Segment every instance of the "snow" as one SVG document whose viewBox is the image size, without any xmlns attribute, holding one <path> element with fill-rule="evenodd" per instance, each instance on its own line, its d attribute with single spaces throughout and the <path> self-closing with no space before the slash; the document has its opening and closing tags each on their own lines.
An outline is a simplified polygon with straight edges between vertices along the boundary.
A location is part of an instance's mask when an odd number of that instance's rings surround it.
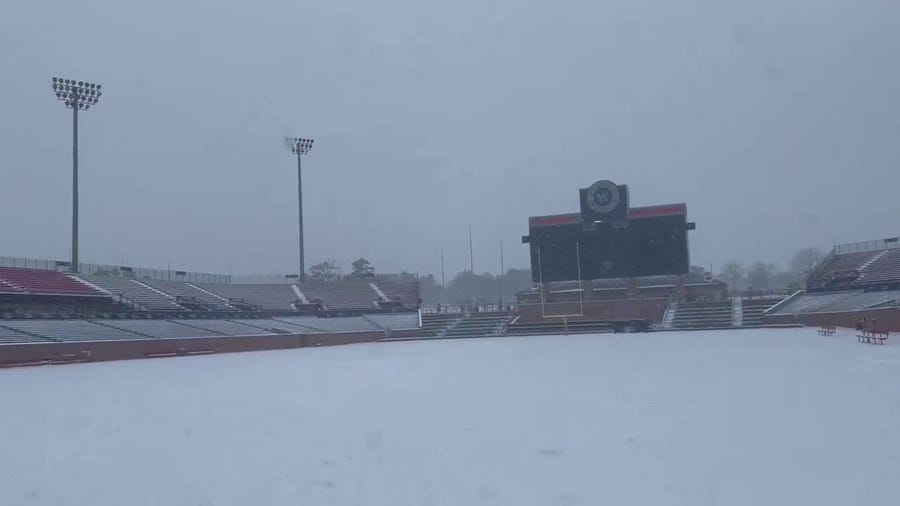
<svg viewBox="0 0 900 506">
<path fill-rule="evenodd" d="M 688 505 L 898 504 L 900 487 L 900 343 L 877 346 L 857 343 L 849 331 L 822 338 L 812 328 L 611 335 L 529 337 L 380 343 L 311 349 L 0 370 L 0 504 L 67 505 L 518 505 L 679 504 Z"/>
</svg>

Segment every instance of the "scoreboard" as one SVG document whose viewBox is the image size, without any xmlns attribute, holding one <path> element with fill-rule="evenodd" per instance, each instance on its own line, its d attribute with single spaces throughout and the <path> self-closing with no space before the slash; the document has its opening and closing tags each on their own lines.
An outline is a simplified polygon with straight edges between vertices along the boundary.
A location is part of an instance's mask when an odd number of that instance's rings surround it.
<svg viewBox="0 0 900 506">
<path fill-rule="evenodd" d="M 660 275 L 683 274 L 689 271 L 688 241 L 687 232 L 695 227 L 687 221 L 685 203 L 659 206 L 628 208 L 626 220 L 592 223 L 586 227 L 582 213 L 533 217 L 529 218 L 529 235 L 522 240 L 530 244 L 531 268 L 533 282 L 621 278 Z"/>
</svg>

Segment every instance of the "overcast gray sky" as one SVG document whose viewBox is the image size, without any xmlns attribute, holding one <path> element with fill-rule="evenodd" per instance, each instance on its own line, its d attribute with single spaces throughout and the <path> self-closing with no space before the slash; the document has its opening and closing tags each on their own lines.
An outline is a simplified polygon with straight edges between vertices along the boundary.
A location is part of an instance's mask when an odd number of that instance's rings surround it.
<svg viewBox="0 0 900 506">
<path fill-rule="evenodd" d="M 284 135 L 314 136 L 316 145 L 304 162 L 307 264 L 334 256 L 346 269 L 353 258 L 364 255 L 381 271 L 439 272 L 439 249 L 444 247 L 448 274 L 468 266 L 467 229 L 473 227 L 476 272 L 498 270 L 498 242 L 504 242 L 507 267 L 527 266 L 527 246 L 519 244 L 529 215 L 577 211 L 577 189 L 601 178 L 629 184 L 633 206 L 684 201 L 698 228 L 691 236 L 691 263 L 718 267 L 729 259 L 785 262 L 797 248 L 897 235 L 900 212 L 900 3 L 895 0 L 690 0 L 478 1 L 428 2 L 409 0 L 307 2 L 260 0 L 244 2 L 5 1 L 0 24 L 0 91 L 5 100 L 0 120 L 0 255 L 66 259 L 70 243 L 71 116 L 50 92 L 51 75 L 101 82 L 103 101 L 81 117 L 81 255 L 83 261 L 222 272 L 291 272 L 296 266 L 296 162 L 281 144 Z"/>
</svg>

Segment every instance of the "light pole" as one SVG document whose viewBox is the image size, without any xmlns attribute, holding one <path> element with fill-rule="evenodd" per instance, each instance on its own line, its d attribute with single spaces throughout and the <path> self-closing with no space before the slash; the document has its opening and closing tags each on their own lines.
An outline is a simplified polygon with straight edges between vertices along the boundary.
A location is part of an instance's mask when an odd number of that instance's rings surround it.
<svg viewBox="0 0 900 506">
<path fill-rule="evenodd" d="M 297 138 L 287 138 L 286 143 L 292 153 L 297 155 L 298 192 L 299 228 L 299 270 L 300 282 L 305 281 L 304 248 L 303 217 L 302 192 L 302 167 L 301 162 L 302 156 L 307 154 L 312 147 L 313 143 L 313 139 Z"/>
<path fill-rule="evenodd" d="M 78 244 L 78 111 L 88 109 L 97 103 L 101 95 L 101 85 L 82 81 L 52 77 L 52 89 L 55 93 L 57 98 L 64 103 L 66 107 L 73 110 L 73 190 L 72 239 L 70 272 L 78 272 L 79 267 Z"/>
</svg>

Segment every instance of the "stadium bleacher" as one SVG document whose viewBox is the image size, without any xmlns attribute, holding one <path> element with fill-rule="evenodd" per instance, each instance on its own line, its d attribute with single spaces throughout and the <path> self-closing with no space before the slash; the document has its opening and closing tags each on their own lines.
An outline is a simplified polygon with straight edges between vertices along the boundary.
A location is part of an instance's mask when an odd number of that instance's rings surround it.
<svg viewBox="0 0 900 506">
<path fill-rule="evenodd" d="M 673 322 L 673 328 L 678 329 L 719 328 L 727 328 L 732 326 L 732 303 L 729 299 L 724 301 L 686 302 L 680 303 L 675 311 Z"/>
<path fill-rule="evenodd" d="M 146 337 L 138 334 L 123 331 L 118 329 L 84 320 L 4 320 L 3 326 L 19 331 L 41 336 L 54 341 L 65 342 L 94 341 L 111 341 L 135 339 L 146 339 Z"/>
<path fill-rule="evenodd" d="M 87 275 L 81 274 L 77 276 L 87 282 L 125 299 L 140 310 L 183 311 L 184 308 L 176 304 L 173 297 L 151 289 L 141 283 L 126 277 L 102 275 Z"/>
<path fill-rule="evenodd" d="M 174 297 L 177 303 L 181 297 L 182 298 L 194 300 L 206 309 L 215 310 L 233 310 L 235 309 L 227 304 L 227 299 L 210 293 L 189 283 L 178 281 L 172 281 L 148 279 L 141 279 L 140 282 Z M 184 303 L 178 303 L 184 307 Z"/>
<path fill-rule="evenodd" d="M 309 281 L 300 285 L 301 290 L 309 300 L 321 300 L 329 310 L 372 310 L 378 308 L 377 302 L 380 298 L 376 291 L 371 287 L 368 280 L 354 281 L 345 280 L 340 282 L 326 281 Z"/>
<path fill-rule="evenodd" d="M 415 329 L 419 327 L 419 318 L 417 313 L 378 314 L 377 313 L 367 315 L 364 317 L 379 327 L 386 329 L 394 330 Z"/>
<path fill-rule="evenodd" d="M 775 308 L 767 314 L 776 315 L 798 315 L 814 313 L 824 313 L 849 312 L 892 304 L 900 300 L 900 290 L 890 290 L 868 291 L 858 289 L 846 291 L 814 293 L 803 293 L 793 298 L 786 303 Z"/>
<path fill-rule="evenodd" d="M 819 291 L 827 289 L 834 285 L 836 281 L 841 281 L 845 284 L 854 283 L 862 274 L 861 269 L 871 260 L 872 260 L 883 251 L 867 251 L 861 252 L 832 255 L 815 271 L 807 282 L 807 291 Z"/>
<path fill-rule="evenodd" d="M 307 328 L 274 319 L 268 318 L 266 319 L 230 319 L 232 321 L 255 328 L 270 334 L 292 334 L 308 332 L 311 331 Z"/>
<path fill-rule="evenodd" d="M 0 325 L 0 344 L 40 343 L 54 342 L 50 339 L 46 338 L 24 332 Z"/>
<path fill-rule="evenodd" d="M 222 335 L 235 336 L 244 336 L 255 335 L 272 334 L 273 332 L 261 330 L 260 328 L 254 327 L 235 321 L 215 319 L 176 319 L 171 321 L 179 324 L 212 332 Z"/>
<path fill-rule="evenodd" d="M 416 279 L 403 279 L 379 276 L 373 281 L 384 294 L 391 300 L 398 299 L 402 302 L 405 308 L 417 308 L 419 305 L 419 293 Z"/>
<path fill-rule="evenodd" d="M 249 304 L 257 305 L 261 310 L 282 311 L 291 311 L 293 302 L 299 298 L 290 284 L 206 284 L 196 283 L 197 286 L 215 294 L 227 300 L 234 299 L 240 299 Z"/>
<path fill-rule="evenodd" d="M 105 323 L 111 327 L 138 334 L 149 337 L 162 338 L 210 337 L 221 336 L 219 333 L 191 326 L 184 325 L 170 321 L 161 319 L 131 320 L 121 319 L 123 320 L 111 320 Z"/>
<path fill-rule="evenodd" d="M 359 311 L 370 312 L 385 308 L 386 303 L 392 302 L 407 310 L 414 310 L 419 307 L 418 286 L 416 279 L 396 279 L 388 277 L 380 279 L 325 281 L 312 281 L 299 284 L 250 284 L 196 283 L 105 275 L 91 275 L 79 274 L 79 278 L 84 281 L 78 285 L 98 293 L 87 285 L 94 286 L 111 294 L 116 302 L 123 302 L 139 311 L 263 311 L 308 314 L 316 311 L 318 306 L 314 301 L 320 301 L 326 311 Z M 311 303 L 307 308 L 294 308 L 294 302 L 302 300 L 298 291 Z"/>
<path fill-rule="evenodd" d="M 763 313 L 768 309 L 781 300 L 781 298 L 763 298 L 759 299 L 744 299 L 742 303 L 741 322 L 743 327 L 751 327 L 763 325 Z"/>
<path fill-rule="evenodd" d="M 862 271 L 859 277 L 854 284 L 865 285 L 883 283 L 895 283 L 900 281 L 900 249 L 888 249 L 882 251 L 862 266 Z"/>
<path fill-rule="evenodd" d="M 60 272 L 47 270 L 1 267 L 0 272 L 0 290 L 21 293 L 49 295 L 106 297 L 107 295 L 92 288 Z"/>
<path fill-rule="evenodd" d="M 329 318 L 301 317 L 276 317 L 274 320 L 299 326 L 309 332 L 339 332 L 379 330 L 379 327 L 371 322 L 361 317 Z"/>
</svg>

